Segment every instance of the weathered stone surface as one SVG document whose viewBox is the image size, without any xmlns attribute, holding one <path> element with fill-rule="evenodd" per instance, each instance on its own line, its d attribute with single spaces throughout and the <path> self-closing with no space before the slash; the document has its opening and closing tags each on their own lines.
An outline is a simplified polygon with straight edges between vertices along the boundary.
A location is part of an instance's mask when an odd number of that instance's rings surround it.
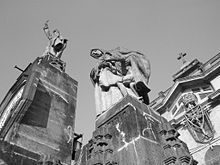
<svg viewBox="0 0 220 165">
<path fill-rule="evenodd" d="M 144 103 L 149 104 L 148 93 L 150 90 L 147 84 L 149 80 L 150 74 L 150 62 L 145 55 L 136 51 L 130 51 L 119 47 L 109 51 L 98 49 L 92 49 L 90 54 L 93 58 L 97 59 L 97 65 L 91 70 L 90 77 L 95 88 L 95 95 L 96 115 L 100 115 L 102 113 L 107 110 L 128 94 L 138 99 L 142 98 Z"/>
<path fill-rule="evenodd" d="M 130 164 L 137 165 L 146 165 L 144 164 L 152 165 L 173 164 L 177 165 L 188 164 L 193 165 L 193 159 L 190 155 L 186 146 L 181 143 L 178 138 L 178 134 L 172 135 L 176 139 L 175 143 L 172 138 L 168 138 L 163 137 L 164 129 L 164 124 L 171 127 L 165 133 L 172 132 L 171 126 L 166 120 L 155 113 L 144 104 L 128 95 L 126 97 L 113 107 L 99 116 L 96 121 L 96 129 L 93 133 L 93 137 L 88 144 L 83 147 L 82 151 L 78 151 L 78 163 L 82 165 L 111 165 L 115 164 L 126 165 Z M 170 151 L 167 151 L 165 146 L 169 145 L 169 140 L 173 142 L 173 146 L 168 147 Z M 174 159 L 171 163 L 167 160 Z M 177 143 L 182 145 L 177 147 L 176 147 Z M 175 147 L 180 149 L 176 151 Z"/>
<path fill-rule="evenodd" d="M 21 106 L 17 105 L 15 107 L 15 113 L 12 113 L 11 116 L 0 133 L 1 137 L 1 141 L 5 141 L 10 146 L 13 144 L 12 148 L 16 147 L 20 148 L 19 152 L 28 151 L 23 153 L 19 153 L 21 161 L 20 163 L 25 162 L 24 159 L 29 158 L 39 162 L 43 160 L 50 162 L 59 162 L 58 160 L 66 164 L 70 164 L 72 151 L 72 145 L 74 128 L 77 86 L 77 82 L 70 77 L 61 69 L 52 63 L 54 59 L 50 59 L 50 56 L 46 56 L 42 59 L 36 59 L 33 64 L 29 65 L 25 71 L 21 75 L 18 80 L 8 93 L 1 105 L 1 111 L 4 111 L 4 109 L 10 100 L 11 97 L 18 87 L 24 82 L 25 88 L 20 103 L 23 101 Z M 25 154 L 29 152 L 33 153 L 42 159 L 34 158 Z M 10 149 L 6 149 L 6 153 L 11 156 L 15 153 Z M 0 154 L 0 159 L 3 159 Z"/>
</svg>

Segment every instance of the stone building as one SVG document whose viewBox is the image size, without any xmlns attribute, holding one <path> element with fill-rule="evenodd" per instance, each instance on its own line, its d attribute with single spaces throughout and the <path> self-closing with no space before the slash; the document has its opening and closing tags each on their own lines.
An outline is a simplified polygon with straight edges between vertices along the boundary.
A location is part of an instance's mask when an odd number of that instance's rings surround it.
<svg viewBox="0 0 220 165">
<path fill-rule="evenodd" d="M 183 60 L 184 65 L 182 67 L 177 73 L 173 75 L 173 85 L 166 90 L 159 93 L 159 96 L 150 103 L 149 107 L 160 114 L 169 121 L 180 134 L 179 138 L 186 143 L 193 158 L 199 162 L 199 165 L 213 165 L 220 164 L 220 96 L 220 54 L 218 54 L 206 62 L 202 63 L 196 59 L 191 62 L 187 62 Z M 182 53 L 180 58 L 184 58 Z"/>
</svg>

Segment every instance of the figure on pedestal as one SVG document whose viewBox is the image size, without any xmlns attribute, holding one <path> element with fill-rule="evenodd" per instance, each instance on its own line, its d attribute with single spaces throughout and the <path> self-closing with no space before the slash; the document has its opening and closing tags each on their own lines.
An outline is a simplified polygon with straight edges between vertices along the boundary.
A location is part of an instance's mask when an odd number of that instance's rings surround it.
<svg viewBox="0 0 220 165">
<path fill-rule="evenodd" d="M 97 66 L 93 68 L 90 74 L 91 79 L 95 87 L 95 93 L 96 111 L 97 115 L 98 115 L 105 111 L 124 97 L 128 94 L 140 100 L 143 100 L 144 103 L 149 104 L 149 99 L 147 94 L 150 90 L 147 84 L 149 80 L 150 74 L 150 63 L 146 56 L 138 52 L 134 51 L 129 51 L 121 48 L 117 48 L 109 51 L 98 49 L 91 49 L 90 55 L 94 58 L 98 60 Z"/>
<path fill-rule="evenodd" d="M 63 52 L 67 45 L 67 41 L 68 41 L 67 39 L 63 39 L 58 29 L 53 30 L 53 34 L 51 34 L 48 24 L 49 20 L 47 20 L 43 28 L 44 31 L 46 35 L 49 40 L 49 43 L 44 54 L 45 55 L 50 54 L 48 55 L 52 55 L 58 58 L 59 60 L 61 57 Z"/>
</svg>

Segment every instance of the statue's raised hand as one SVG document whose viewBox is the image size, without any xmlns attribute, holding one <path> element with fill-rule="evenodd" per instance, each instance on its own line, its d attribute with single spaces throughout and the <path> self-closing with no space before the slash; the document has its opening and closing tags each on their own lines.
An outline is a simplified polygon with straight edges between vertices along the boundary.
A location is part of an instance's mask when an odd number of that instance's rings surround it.
<svg viewBox="0 0 220 165">
<path fill-rule="evenodd" d="M 50 27 L 48 26 L 49 20 L 47 20 L 44 25 L 44 29 L 48 29 Z"/>
</svg>

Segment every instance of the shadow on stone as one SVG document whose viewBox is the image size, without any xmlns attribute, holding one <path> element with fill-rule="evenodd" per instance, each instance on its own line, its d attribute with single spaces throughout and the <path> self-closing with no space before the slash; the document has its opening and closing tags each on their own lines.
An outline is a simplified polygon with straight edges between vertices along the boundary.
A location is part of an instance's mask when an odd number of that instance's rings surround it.
<svg viewBox="0 0 220 165">
<path fill-rule="evenodd" d="M 35 95 L 33 101 L 23 118 L 21 122 L 23 124 L 29 125 L 32 126 L 36 126 L 44 128 L 47 128 L 47 126 L 49 115 L 51 104 L 51 97 L 48 92 L 46 88 L 43 86 L 41 81 L 39 81 Z"/>
</svg>

